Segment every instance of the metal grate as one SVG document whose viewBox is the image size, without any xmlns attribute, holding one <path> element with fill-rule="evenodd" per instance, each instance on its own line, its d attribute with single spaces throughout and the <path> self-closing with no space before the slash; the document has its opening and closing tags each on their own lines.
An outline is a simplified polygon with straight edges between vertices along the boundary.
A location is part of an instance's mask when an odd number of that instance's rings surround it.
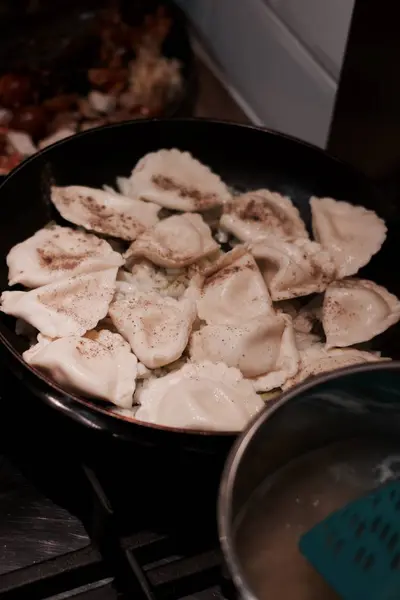
<svg viewBox="0 0 400 600">
<path fill-rule="evenodd" d="M 49 598 L 60 600 L 64 598 L 75 597 L 87 600 L 130 597 L 149 600 L 172 600 L 192 595 L 206 600 L 223 598 L 219 589 L 220 571 L 220 555 L 212 540 L 187 540 L 178 535 L 158 533 L 150 530 L 141 531 L 127 536 L 119 533 L 112 510 L 96 476 L 91 469 L 84 468 L 93 491 L 93 510 L 89 533 L 92 541 L 85 547 L 38 562 L 0 575 L 0 600 L 8 600 L 29 598 L 29 600 Z M 13 490 L 14 498 L 18 503 L 18 496 Z M 2 514 L 2 519 L 7 519 L 7 515 Z M 31 561 L 35 560 L 34 550 Z M 65 533 L 68 540 L 68 527 Z"/>
<path fill-rule="evenodd" d="M 53 411 L 42 412 L 39 404 L 31 398 L 24 398 L 17 393 L 18 387 L 12 387 L 15 396 L 12 402 L 1 391 L 0 454 L 0 600 L 64 600 L 68 598 L 83 600 L 109 600 L 131 598 L 138 600 L 222 600 L 220 560 L 215 524 L 215 499 L 207 510 L 206 493 L 200 500 L 200 508 L 187 505 L 188 519 L 180 521 L 173 517 L 170 503 L 164 512 L 156 510 L 157 500 L 150 476 L 144 481 L 136 465 L 132 465 L 135 486 L 129 489 L 130 476 L 121 483 L 121 474 L 117 473 L 114 483 L 108 480 L 104 472 L 117 470 L 111 457 L 104 470 L 81 464 L 82 450 L 77 437 L 69 431 L 63 433 L 53 416 Z M 89 446 L 91 437 L 84 432 L 84 443 Z M 147 502 L 150 508 L 146 515 L 142 508 Z M 139 490 L 143 489 L 143 497 L 139 498 Z M 107 453 L 100 460 L 106 463 Z"/>
</svg>

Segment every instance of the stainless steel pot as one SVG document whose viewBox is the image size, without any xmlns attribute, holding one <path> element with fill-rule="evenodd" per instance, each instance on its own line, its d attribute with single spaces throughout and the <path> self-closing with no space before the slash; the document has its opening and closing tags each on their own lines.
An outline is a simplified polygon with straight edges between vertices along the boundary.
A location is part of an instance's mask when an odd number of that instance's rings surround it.
<svg viewBox="0 0 400 600">
<path fill-rule="evenodd" d="M 317 378 L 282 396 L 280 401 L 259 415 L 233 446 L 224 470 L 220 491 L 218 509 L 219 535 L 227 569 L 239 596 L 247 600 L 279 597 L 269 589 L 271 574 L 267 559 L 255 575 L 254 562 L 263 555 L 271 527 L 266 522 L 273 517 L 271 511 L 280 519 L 280 511 L 287 510 L 283 504 L 273 509 L 270 501 L 277 476 L 295 462 L 313 456 L 318 452 L 328 452 L 339 444 L 348 444 L 355 439 L 367 440 L 367 449 L 373 445 L 369 440 L 377 440 L 384 446 L 388 444 L 395 459 L 400 460 L 400 362 L 361 365 Z M 321 578 L 321 593 L 285 594 L 283 588 L 279 595 L 280 600 L 295 598 L 337 598 L 326 590 Z M 247 512 L 255 520 L 250 529 L 243 531 L 249 524 L 249 519 L 243 517 L 247 507 L 252 507 Z M 289 566 L 282 560 L 281 577 L 289 576 Z M 260 489 L 264 489 L 261 503 L 251 504 Z M 369 489 L 382 482 L 379 478 L 373 482 L 369 481 L 362 487 Z M 293 537 L 290 553 L 297 552 L 297 541 Z M 366 489 L 355 489 L 354 498 Z M 304 478 L 309 481 L 312 470 Z M 299 471 L 292 469 L 292 476 Z M 398 454 L 394 449 L 399 446 Z M 275 495 L 275 502 L 280 497 Z M 327 514 L 333 509 L 331 505 Z"/>
</svg>

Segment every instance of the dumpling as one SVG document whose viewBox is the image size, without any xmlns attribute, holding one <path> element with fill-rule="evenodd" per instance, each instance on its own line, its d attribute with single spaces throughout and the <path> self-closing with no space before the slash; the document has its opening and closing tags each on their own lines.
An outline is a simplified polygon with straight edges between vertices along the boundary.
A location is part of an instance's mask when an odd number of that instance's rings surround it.
<svg viewBox="0 0 400 600">
<path fill-rule="evenodd" d="M 181 299 L 162 296 L 155 292 L 137 292 L 125 294 L 117 294 L 109 309 L 109 313 L 116 328 L 130 344 L 133 351 L 141 362 L 147 367 L 152 369 L 166 365 L 178 359 L 182 354 L 188 342 L 193 323 L 196 317 L 196 302 L 194 284 L 186 290 Z"/>
<path fill-rule="evenodd" d="M 106 269 L 110 267 L 118 267 L 124 264 L 124 260 L 107 242 L 92 235 L 66 227 L 54 226 L 39 230 L 31 237 L 13 247 L 7 256 L 7 263 L 9 270 L 9 285 L 21 284 L 29 288 L 39 287 L 72 276 Z"/>
<path fill-rule="evenodd" d="M 219 250 L 219 246 L 212 237 L 211 230 L 199 214 L 184 214 L 172 216 L 161 221 L 156 225 L 139 236 L 133 243 L 125 254 L 126 259 L 146 258 L 158 266 L 170 268 L 180 268 L 188 266 L 203 258 Z"/>
<path fill-rule="evenodd" d="M 132 199 L 115 193 L 110 193 L 103 190 L 81 186 L 53 187 L 51 193 L 51 199 L 58 211 L 64 219 L 91 231 L 129 241 L 133 241 L 139 235 L 158 222 L 158 214 L 160 207 L 154 204 Z"/>
<path fill-rule="evenodd" d="M 105 270 L 73 277 L 29 291 L 5 291 L 1 297 L 1 310 L 5 313 L 22 319 L 33 326 L 44 335 L 53 338 L 70 336 L 74 335 L 81 336 L 90 330 L 96 327 L 97 323 L 107 315 L 109 305 L 113 297 L 117 272 L 117 267 Z"/>
<path fill-rule="evenodd" d="M 371 281 L 353 278 L 334 282 L 327 288 L 323 304 L 323 327 L 325 332 L 327 347 L 344 347 L 364 342 L 370 340 L 396 323 L 400 320 L 400 300 L 384 288 Z"/>
<path fill-rule="evenodd" d="M 89 337 L 70 336 L 54 340 L 42 339 L 34 346 L 23 354 L 24 360 L 32 366 L 42 371 L 61 386 L 68 390 L 93 398 L 103 399 L 121 407 L 127 408 L 132 406 L 136 382 L 137 360 L 127 343 L 120 335 L 103 330 Z"/>
<path fill-rule="evenodd" d="M 147 422 L 169 427 L 186 428 L 201 430 L 228 431 L 237 432 L 244 429 L 252 417 L 258 413 L 264 406 L 262 399 L 255 393 L 250 383 L 244 380 L 240 372 L 220 363 L 216 365 L 209 362 L 205 362 L 197 364 L 187 364 L 179 370 L 158 379 L 153 379 L 146 383 L 136 397 L 140 404 L 136 414 L 136 419 Z"/>
<path fill-rule="evenodd" d="M 207 272 L 208 276 L 203 285 L 201 296 L 198 301 L 198 316 L 209 324 L 225 324 L 240 323 L 246 320 L 250 320 L 254 317 L 273 313 L 271 298 L 255 261 L 251 254 L 242 246 L 238 247 L 226 254 Z"/>
<path fill-rule="evenodd" d="M 197 211 L 201 212 L 229 201 L 231 196 L 226 185 L 222 182 L 221 178 L 187 152 L 182 152 L 176 149 L 164 149 L 145 155 L 136 165 L 130 177 L 130 197 L 153 202 L 166 208 L 190 212 Z"/>
<path fill-rule="evenodd" d="M 268 287 L 273 301 L 285 300 L 324 291 L 329 283 L 335 278 L 335 267 L 329 254 L 318 244 L 306 239 L 299 239 L 288 242 L 272 236 L 251 244 L 251 252 L 256 259 Z"/>
<path fill-rule="evenodd" d="M 190 350 L 191 359 L 196 362 L 209 360 L 215 363 L 222 362 L 229 366 L 238 368 L 246 378 L 252 378 L 256 391 L 266 391 L 279 387 L 288 378 L 293 376 L 297 371 L 299 359 L 295 341 L 293 329 L 290 318 L 281 314 L 276 315 L 272 314 L 234 325 L 206 325 L 192 335 Z"/>
<path fill-rule="evenodd" d="M 306 346 L 300 353 L 300 367 L 296 375 L 292 378 L 286 381 L 282 386 L 284 390 L 288 389 L 313 376 L 345 367 L 367 362 L 374 362 L 388 359 L 381 359 L 379 355 L 372 353 L 358 350 L 354 348 L 341 349 L 337 348 L 333 349 L 326 349 L 322 343 L 317 343 Z"/>
<path fill-rule="evenodd" d="M 235 197 L 224 206 L 224 213 L 220 220 L 220 228 L 232 234 L 241 241 L 252 242 L 272 234 L 285 239 L 308 238 L 308 233 L 297 209 L 289 198 L 278 193 L 264 189 L 260 189 Z"/>
<path fill-rule="evenodd" d="M 341 201 L 337 201 L 331 198 L 319 198 L 313 197 L 310 201 L 312 216 L 312 226 L 315 239 L 331 254 L 336 265 L 338 279 L 354 274 L 369 262 L 373 255 L 379 251 L 386 238 L 387 229 L 384 221 L 376 215 L 376 213 L 361 206 L 357 206 Z"/>
</svg>

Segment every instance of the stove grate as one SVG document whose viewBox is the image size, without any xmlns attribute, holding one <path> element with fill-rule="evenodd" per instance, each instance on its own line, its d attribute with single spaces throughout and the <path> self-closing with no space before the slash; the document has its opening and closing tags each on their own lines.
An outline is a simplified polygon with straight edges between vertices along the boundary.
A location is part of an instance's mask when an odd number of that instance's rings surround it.
<svg viewBox="0 0 400 600">
<path fill-rule="evenodd" d="M 83 467 L 92 492 L 92 508 L 90 519 L 85 523 L 91 542 L 88 546 L 32 565 L 0 574 L 0 600 L 63 600 L 70 597 L 79 600 L 122 600 L 129 597 L 138 600 L 175 600 L 184 599 L 219 600 L 223 598 L 219 586 L 220 578 L 220 554 L 215 544 L 215 540 L 199 539 L 188 540 L 181 536 L 146 530 L 127 535 L 121 532 L 113 510 L 99 481 L 92 469 Z"/>
</svg>

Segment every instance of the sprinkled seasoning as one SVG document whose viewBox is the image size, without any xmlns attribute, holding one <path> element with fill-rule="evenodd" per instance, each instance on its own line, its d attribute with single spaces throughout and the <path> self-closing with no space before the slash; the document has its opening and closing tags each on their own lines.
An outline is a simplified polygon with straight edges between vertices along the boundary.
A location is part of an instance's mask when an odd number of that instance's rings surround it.
<svg viewBox="0 0 400 600">
<path fill-rule="evenodd" d="M 180 198 L 188 198 L 194 201 L 195 206 L 195 210 L 203 210 L 217 203 L 218 199 L 217 195 L 214 193 L 206 193 L 193 187 L 190 187 L 173 180 L 172 178 L 164 175 L 153 175 L 151 179 L 156 186 L 165 191 L 175 192 Z"/>
<path fill-rule="evenodd" d="M 285 234 L 290 235 L 292 232 L 292 223 L 285 213 L 277 206 L 269 206 L 263 197 L 258 197 L 255 193 L 243 202 L 243 196 L 227 204 L 223 211 L 227 214 L 234 214 L 244 221 L 253 221 L 264 225 L 272 230 L 277 230 L 281 229 Z"/>
<path fill-rule="evenodd" d="M 147 203 L 124 197 L 119 194 L 80 186 L 69 186 L 65 187 L 52 187 L 52 200 L 61 215 L 67 220 L 93 231 L 127 241 L 132 241 L 147 229 L 158 222 L 159 207 L 151 203 Z"/>
<path fill-rule="evenodd" d="M 89 339 L 82 339 L 77 342 L 76 348 L 77 352 L 84 358 L 90 360 L 94 360 L 101 356 L 107 356 L 108 352 L 107 348 L 98 343 L 94 342 Z"/>
<path fill-rule="evenodd" d="M 66 316 L 75 321 L 84 332 L 94 328 L 97 324 L 99 320 L 105 317 L 114 292 L 114 286 L 105 285 L 96 275 L 96 274 L 73 277 L 68 280 L 62 280 L 59 285 L 56 284 L 52 285 L 50 290 L 42 288 L 45 291 L 40 292 L 40 287 L 37 298 L 42 304 L 58 314 Z"/>
<path fill-rule="evenodd" d="M 89 251 L 79 254 L 69 254 L 61 251 L 52 244 L 50 242 L 42 248 L 38 248 L 36 251 L 39 257 L 39 261 L 41 266 L 50 270 L 64 270 L 66 271 L 75 269 L 81 262 L 90 257 L 93 254 Z"/>
</svg>

